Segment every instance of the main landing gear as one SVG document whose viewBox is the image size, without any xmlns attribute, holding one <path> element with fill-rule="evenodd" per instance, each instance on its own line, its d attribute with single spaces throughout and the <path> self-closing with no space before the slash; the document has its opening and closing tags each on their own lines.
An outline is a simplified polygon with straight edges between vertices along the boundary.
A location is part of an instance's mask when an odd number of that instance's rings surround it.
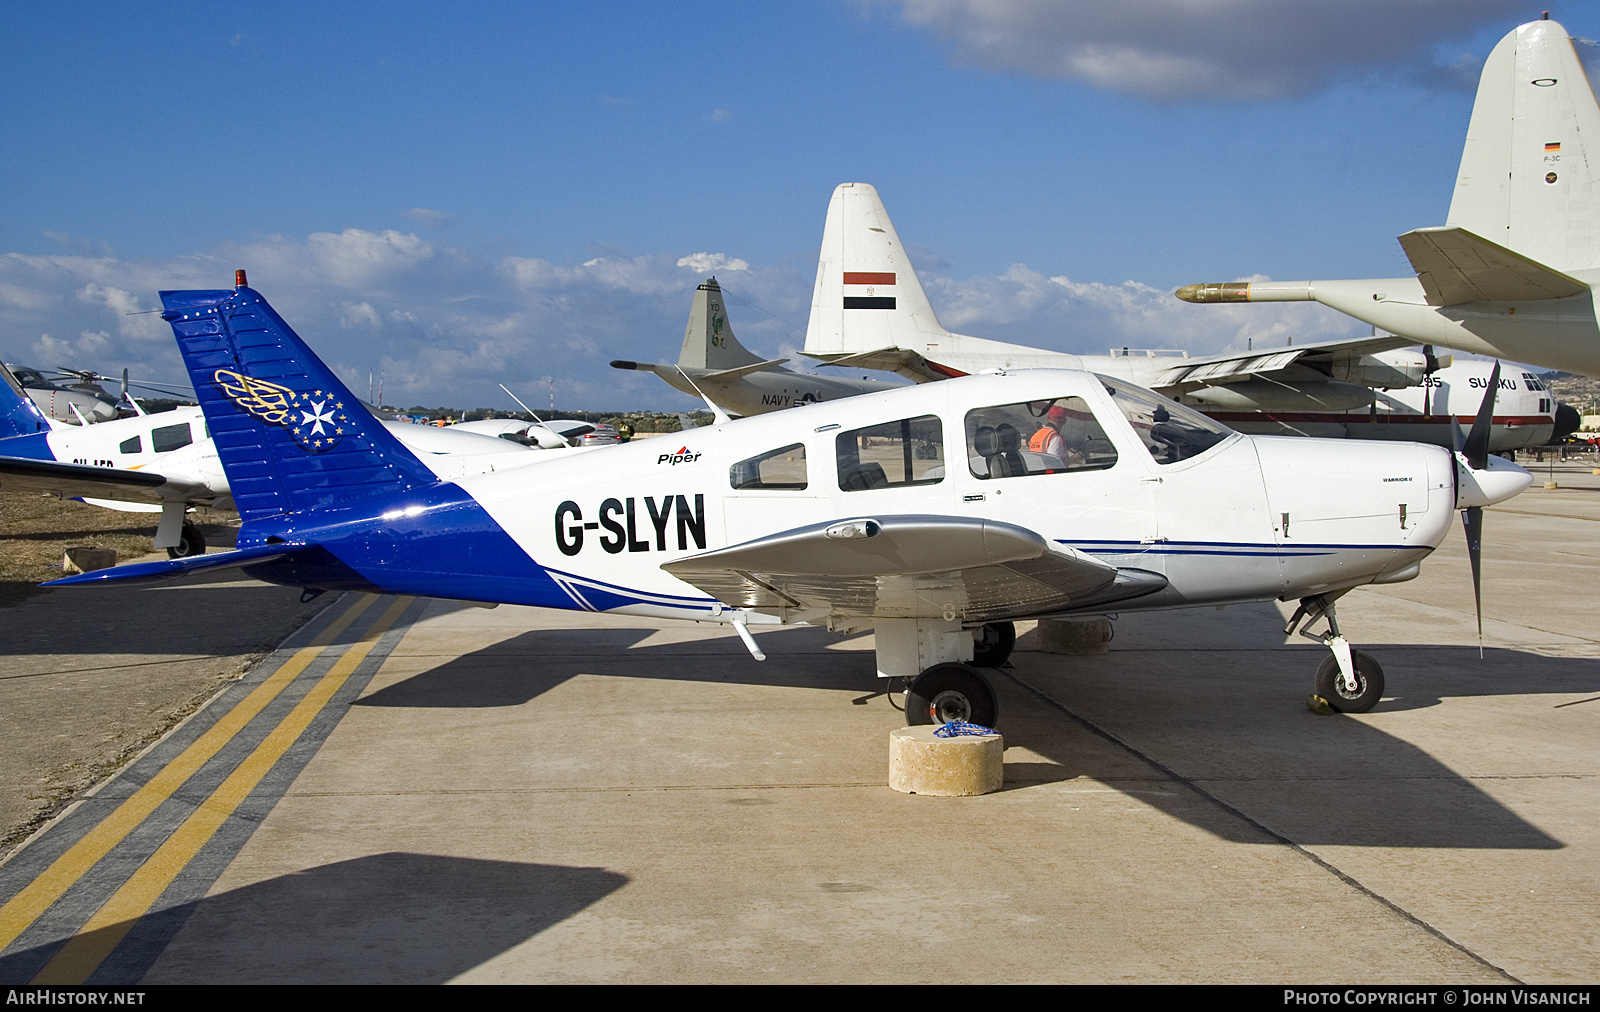
<svg viewBox="0 0 1600 1012">
<path fill-rule="evenodd" d="M 994 728 L 998 717 L 998 701 L 992 685 L 977 669 L 966 664 L 952 662 L 935 665 L 922 672 L 912 683 L 907 692 L 905 710 L 909 724 L 943 724 L 953 722 L 966 722 Z"/>
<path fill-rule="evenodd" d="M 193 523 L 184 520 L 179 535 L 179 543 L 166 549 L 169 558 L 176 559 L 205 554 L 206 545 L 203 535 Z"/>
<path fill-rule="evenodd" d="M 1308 706 L 1319 712 L 1359 713 L 1371 710 L 1383 696 L 1384 678 L 1381 666 L 1368 654 L 1353 650 L 1338 630 L 1334 600 L 1321 595 L 1302 599 L 1285 629 L 1285 635 L 1299 631 L 1300 635 L 1328 646 L 1333 655 L 1320 664 L 1315 679 L 1315 692 L 1308 700 Z M 1328 619 L 1328 630 L 1320 635 L 1310 632 L 1309 627 L 1322 618 Z"/>
<path fill-rule="evenodd" d="M 879 619 L 874 623 L 878 676 L 907 680 L 905 713 L 909 724 L 940 724 L 959 721 L 994 727 L 998 718 L 998 696 L 986 675 L 978 667 L 1003 665 L 1015 644 L 1015 629 L 1011 622 L 990 623 L 976 628 L 965 628 L 953 609 L 942 619 Z"/>
</svg>

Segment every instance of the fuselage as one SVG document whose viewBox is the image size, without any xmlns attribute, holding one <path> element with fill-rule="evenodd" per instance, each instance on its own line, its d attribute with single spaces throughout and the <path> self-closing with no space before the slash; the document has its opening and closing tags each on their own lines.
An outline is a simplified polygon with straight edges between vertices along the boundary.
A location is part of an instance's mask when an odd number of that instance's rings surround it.
<svg viewBox="0 0 1600 1012">
<path fill-rule="evenodd" d="M 822 521 L 908 515 L 973 517 L 1013 524 L 1111 564 L 1164 576 L 1166 589 L 1117 607 L 1118 611 L 1303 596 L 1371 582 L 1406 579 L 1444 536 L 1455 510 L 1452 455 L 1437 447 L 1245 436 L 1217 426 L 1202 434 L 1179 418 L 1166 421 L 1160 399 L 1092 374 L 1042 370 L 969 378 L 812 405 L 694 430 L 679 439 L 637 442 L 607 450 L 604 469 L 583 457 L 556 459 L 528 471 L 486 474 L 245 527 L 240 547 L 281 542 L 320 544 L 350 568 L 353 585 L 438 596 L 684 618 L 716 618 L 725 606 L 660 569 L 664 563 Z M 1030 473 L 994 478 L 989 432 L 1054 404 L 1069 407 L 1078 448 L 1064 458 L 1025 449 L 1031 433 L 1019 433 Z M 882 615 L 916 607 L 885 589 L 865 614 Z M 793 608 L 767 609 L 767 621 L 825 619 L 798 601 Z M 305 581 L 306 573 L 263 570 L 256 575 L 285 582 Z"/>
</svg>

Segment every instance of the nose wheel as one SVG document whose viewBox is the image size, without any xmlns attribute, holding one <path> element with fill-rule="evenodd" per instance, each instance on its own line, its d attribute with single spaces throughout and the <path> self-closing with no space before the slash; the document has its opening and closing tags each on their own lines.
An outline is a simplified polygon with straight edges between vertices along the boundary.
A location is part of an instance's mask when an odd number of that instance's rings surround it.
<svg viewBox="0 0 1600 1012">
<path fill-rule="evenodd" d="M 1357 713 L 1370 711 L 1382 698 L 1385 683 L 1382 668 L 1374 658 L 1365 653 L 1353 650 L 1338 629 L 1334 601 L 1321 595 L 1303 599 L 1285 630 L 1286 635 L 1294 632 L 1327 646 L 1333 654 L 1321 663 L 1315 677 L 1315 694 L 1307 701 L 1310 708 L 1321 713 L 1331 712 Z M 1320 635 L 1309 631 L 1309 627 L 1321 618 L 1327 618 L 1328 630 Z"/>
<path fill-rule="evenodd" d="M 924 670 L 912 683 L 907 692 L 905 712 L 910 724 L 943 724 L 953 722 L 967 722 L 993 728 L 996 724 L 998 713 L 998 700 L 993 688 L 985 677 L 973 667 L 959 663 L 942 663 Z"/>
</svg>

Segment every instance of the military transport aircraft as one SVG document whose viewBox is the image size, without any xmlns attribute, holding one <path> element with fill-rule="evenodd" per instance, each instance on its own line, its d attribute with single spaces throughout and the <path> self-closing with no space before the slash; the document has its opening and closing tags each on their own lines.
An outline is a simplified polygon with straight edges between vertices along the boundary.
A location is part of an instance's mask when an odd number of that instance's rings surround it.
<svg viewBox="0 0 1600 1012">
<path fill-rule="evenodd" d="M 1376 660 L 1351 649 L 1336 623 L 1336 600 L 1354 586 L 1410 580 L 1444 537 L 1455 510 L 1465 510 L 1475 574 L 1483 506 L 1513 496 L 1532 481 L 1528 472 L 1486 452 L 1494 382 L 1460 452 L 1422 445 L 1247 436 L 1121 379 L 1081 371 L 1027 370 L 910 386 L 692 429 L 677 448 L 654 439 L 608 449 L 605 469 L 560 453 L 538 468 L 441 480 L 377 421 L 356 412 L 337 433 L 315 436 L 275 407 L 352 396 L 258 293 L 241 281 L 234 289 L 159 293 L 222 458 L 243 523 L 237 551 L 102 570 L 49 585 L 162 580 L 234 566 L 258 579 L 317 591 L 343 589 L 731 623 L 759 661 L 750 625 L 812 623 L 843 631 L 873 628 L 879 675 L 908 679 L 907 714 L 916 723 L 964 719 L 994 726 L 997 714 L 994 690 L 973 664 L 998 664 L 1010 652 L 1016 619 L 1281 599 L 1300 601 L 1291 630 L 1328 620 L 1317 692 L 1339 710 L 1366 711 L 1382 696 L 1383 676 Z M 1058 439 L 1046 452 L 1020 449 L 1022 434 L 1047 425 Z"/>
<path fill-rule="evenodd" d="M 829 204 L 804 354 L 832 364 L 895 371 L 920 383 L 1001 368 L 1076 368 L 1132 380 L 1248 433 L 1422 441 L 1452 448 L 1456 418 L 1472 421 L 1493 363 L 1451 360 L 1426 347 L 1419 351 L 1397 350 L 1414 342 L 1389 335 L 1192 357 L 1187 352 L 1122 349 L 1106 356 L 1073 355 L 950 333 L 939 323 L 876 189 L 862 182 L 838 185 Z M 1577 411 L 1556 403 L 1536 378 L 1519 371 L 1500 380 L 1503 397 L 1491 428 L 1491 453 L 1540 445 L 1579 426 Z"/>
<path fill-rule="evenodd" d="M 1410 340 L 1590 375 L 1600 375 L 1600 334 L 1594 287 L 1600 280 L 1600 215 L 1589 206 L 1600 200 L 1600 107 L 1566 30 L 1558 22 L 1543 20 L 1522 25 L 1499 41 L 1484 64 L 1446 226 L 1414 229 L 1398 238 L 1418 276 L 1411 278 L 1321 281 L 1210 283 L 1182 287 L 1176 297 L 1194 303 L 1316 301 Z"/>
<path fill-rule="evenodd" d="M 203 534 L 185 517 L 192 508 L 234 509 L 229 482 L 199 407 L 179 407 L 167 412 L 101 421 L 91 425 L 56 426 L 40 411 L 8 369 L 0 365 L 0 489 L 33 491 L 81 499 L 97 506 L 131 512 L 161 512 L 153 546 L 176 558 L 205 553 Z M 390 431 L 440 479 L 523 466 L 542 459 L 528 444 L 465 431 L 372 420 Z M 337 429 L 349 415 L 370 413 L 356 399 L 317 397 L 294 406 L 278 405 L 283 416 L 305 415 L 307 427 Z"/>
<path fill-rule="evenodd" d="M 826 400 L 892 389 L 901 384 L 863 378 L 859 380 L 809 375 L 782 368 L 785 359 L 763 360 L 738 343 L 730 324 L 719 284 L 714 276 L 697 287 L 676 365 L 614 360 L 610 364 L 615 369 L 652 371 L 672 386 L 692 396 L 702 397 L 736 415 L 749 415 Z"/>
</svg>

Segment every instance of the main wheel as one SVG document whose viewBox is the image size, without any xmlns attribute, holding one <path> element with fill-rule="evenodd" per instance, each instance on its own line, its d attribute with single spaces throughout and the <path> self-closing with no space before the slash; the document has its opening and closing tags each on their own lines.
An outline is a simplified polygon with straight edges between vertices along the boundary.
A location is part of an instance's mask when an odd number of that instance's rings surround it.
<svg viewBox="0 0 1600 1012">
<path fill-rule="evenodd" d="M 998 702 L 995 692 L 985 677 L 967 664 L 945 663 L 931 666 L 913 681 L 906 695 L 906 715 L 911 724 L 943 724 L 959 720 L 994 728 L 998 715 Z"/>
<path fill-rule="evenodd" d="M 972 664 L 978 667 L 998 668 L 1006 662 L 1015 645 L 1016 636 L 1014 623 L 1010 622 L 987 623 L 978 630 Z"/>
<path fill-rule="evenodd" d="M 1384 675 L 1381 667 L 1373 657 L 1360 651 L 1353 651 L 1352 658 L 1358 688 L 1353 694 L 1346 688 L 1336 659 L 1331 656 L 1323 661 L 1316 674 L 1316 692 L 1334 709 L 1340 712 L 1353 713 L 1368 712 L 1380 701 L 1384 688 Z"/>
<path fill-rule="evenodd" d="M 179 544 L 166 550 L 169 557 L 175 559 L 204 554 L 206 549 L 206 544 L 202 535 L 196 526 L 186 520 L 182 525 Z"/>
</svg>

